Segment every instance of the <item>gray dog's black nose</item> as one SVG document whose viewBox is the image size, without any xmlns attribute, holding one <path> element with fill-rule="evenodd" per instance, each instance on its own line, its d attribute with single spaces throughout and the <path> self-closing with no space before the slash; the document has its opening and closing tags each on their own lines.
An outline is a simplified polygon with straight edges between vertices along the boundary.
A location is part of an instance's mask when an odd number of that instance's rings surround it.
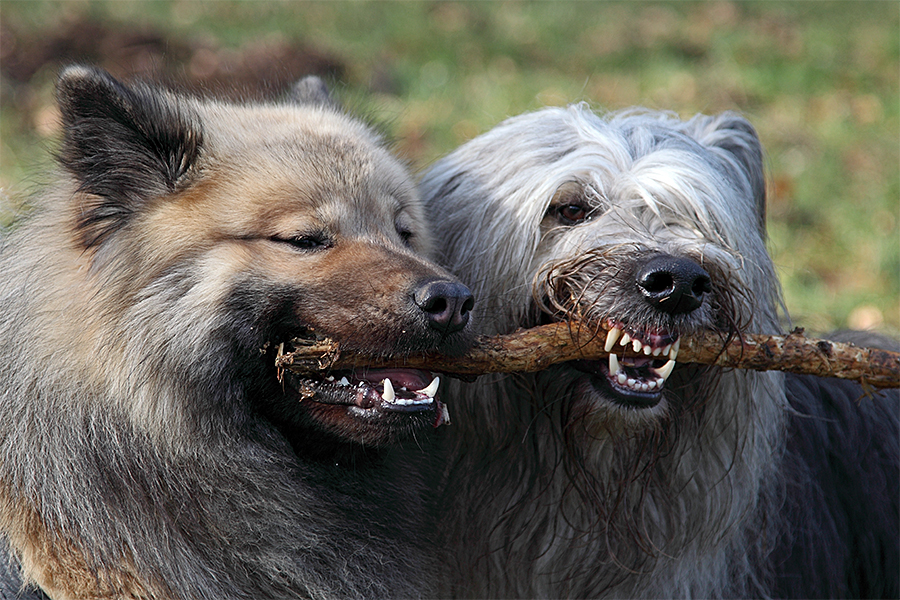
<svg viewBox="0 0 900 600">
<path fill-rule="evenodd" d="M 445 334 L 453 333 L 462 330 L 468 322 L 470 313 L 474 305 L 474 300 L 471 290 L 461 283 L 445 280 L 436 280 L 424 284 L 415 292 L 415 302 L 425 314 L 428 321 L 429 326 Z"/>
<path fill-rule="evenodd" d="M 672 315 L 688 313 L 695 310 L 701 306 L 705 294 L 712 291 L 710 277 L 702 267 L 691 259 L 675 257 L 670 255 L 657 255 L 649 260 L 637 273 L 637 284 L 646 301 L 653 307 Z"/>
</svg>

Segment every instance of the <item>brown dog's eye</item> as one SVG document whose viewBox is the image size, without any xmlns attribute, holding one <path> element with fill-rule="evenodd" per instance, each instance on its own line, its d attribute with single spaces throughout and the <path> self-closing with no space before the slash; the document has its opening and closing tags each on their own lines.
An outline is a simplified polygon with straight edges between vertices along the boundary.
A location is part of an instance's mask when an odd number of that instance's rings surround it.
<svg viewBox="0 0 900 600">
<path fill-rule="evenodd" d="M 281 238 L 279 237 L 273 238 L 273 240 L 290 246 L 296 249 L 306 252 L 311 252 L 329 249 L 333 246 L 333 242 L 325 235 L 320 233 L 316 233 L 311 235 L 303 235 Z"/>
<path fill-rule="evenodd" d="M 405 246 L 411 246 L 414 235 L 412 231 L 404 228 L 399 228 L 398 233 L 401 238 Z"/>
</svg>

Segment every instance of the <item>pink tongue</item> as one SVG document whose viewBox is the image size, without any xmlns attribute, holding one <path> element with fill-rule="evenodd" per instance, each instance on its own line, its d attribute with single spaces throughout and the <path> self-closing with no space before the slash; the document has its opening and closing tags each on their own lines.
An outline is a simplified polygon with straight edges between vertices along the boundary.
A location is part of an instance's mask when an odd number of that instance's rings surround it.
<svg viewBox="0 0 900 600">
<path fill-rule="evenodd" d="M 357 371 L 353 373 L 353 378 L 365 381 L 371 384 L 380 384 L 385 378 L 390 379 L 395 388 L 404 387 L 410 391 L 420 390 L 428 386 L 432 379 L 431 374 L 425 371 L 406 369 L 368 369 L 361 371 Z"/>
</svg>

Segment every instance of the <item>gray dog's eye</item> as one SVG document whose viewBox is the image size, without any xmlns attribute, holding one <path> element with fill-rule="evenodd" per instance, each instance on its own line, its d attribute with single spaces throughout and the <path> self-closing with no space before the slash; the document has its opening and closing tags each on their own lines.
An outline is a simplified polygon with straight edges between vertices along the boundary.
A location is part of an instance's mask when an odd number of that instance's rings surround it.
<svg viewBox="0 0 900 600">
<path fill-rule="evenodd" d="M 559 186 L 551 200 L 547 215 L 555 217 L 559 222 L 565 225 L 575 225 L 589 218 L 593 208 L 587 198 L 592 197 L 590 188 L 576 181 L 570 181 Z"/>
<path fill-rule="evenodd" d="M 580 204 L 569 204 L 564 206 L 560 206 L 557 211 L 560 220 L 567 224 L 575 224 L 584 220 L 588 217 L 588 209 Z"/>
<path fill-rule="evenodd" d="M 409 246 L 411 245 L 411 241 L 414 236 L 413 232 L 405 228 L 399 227 L 397 231 L 402 240 L 405 245 Z"/>
</svg>

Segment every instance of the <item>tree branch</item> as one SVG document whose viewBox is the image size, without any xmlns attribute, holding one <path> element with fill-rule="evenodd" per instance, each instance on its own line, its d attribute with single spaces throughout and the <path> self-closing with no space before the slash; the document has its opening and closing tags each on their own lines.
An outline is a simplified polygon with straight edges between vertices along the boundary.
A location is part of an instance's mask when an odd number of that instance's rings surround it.
<svg viewBox="0 0 900 600">
<path fill-rule="evenodd" d="M 279 351 L 276 367 L 309 374 L 325 370 L 340 370 L 364 367 L 379 368 L 392 367 L 415 368 L 466 376 L 497 372 L 537 372 L 557 363 L 580 359 L 600 359 L 609 356 L 604 347 L 607 331 L 605 326 L 589 327 L 573 322 L 560 322 L 498 336 L 480 336 L 471 350 L 461 357 L 426 354 L 389 358 L 379 358 L 341 351 L 339 344 L 329 339 L 291 341 L 295 348 L 286 353 Z M 678 363 L 695 363 L 761 371 L 772 370 L 856 380 L 875 388 L 900 388 L 900 353 L 806 337 L 800 328 L 787 335 L 779 336 L 748 334 L 727 339 L 720 333 L 702 332 L 682 339 L 677 359 Z M 616 346 L 616 353 L 622 356 L 642 356 L 628 347 Z"/>
</svg>

